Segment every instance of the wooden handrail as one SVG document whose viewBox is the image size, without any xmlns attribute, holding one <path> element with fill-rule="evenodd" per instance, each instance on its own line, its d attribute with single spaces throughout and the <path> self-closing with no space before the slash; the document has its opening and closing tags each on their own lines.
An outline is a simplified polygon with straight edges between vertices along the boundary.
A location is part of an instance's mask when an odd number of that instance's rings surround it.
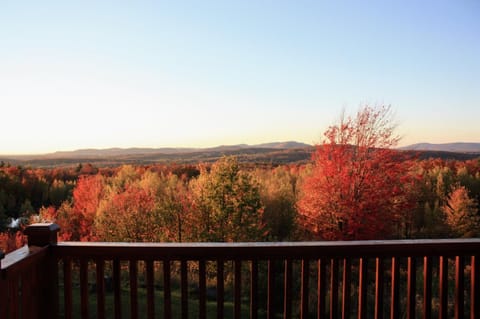
<svg viewBox="0 0 480 319">
<path fill-rule="evenodd" d="M 30 247 L 26 245 L 6 255 L 1 264 L 1 277 L 4 278 L 12 274 L 16 274 L 30 268 L 46 257 L 48 249 L 48 247 L 38 247 L 34 246 Z"/>
<path fill-rule="evenodd" d="M 325 257 L 376 258 L 398 257 L 455 256 L 469 254 L 476 251 L 480 252 L 480 239 L 444 239 L 430 240 L 420 239 L 418 240 L 359 241 L 294 242 L 216 243 L 137 243 L 103 242 L 60 242 L 55 246 L 54 251 L 57 256 L 97 257 L 126 259 L 135 258 L 143 258 L 160 256 L 173 259 L 203 259 L 207 256 L 214 256 L 225 259 L 246 258 L 273 259 L 278 258 L 282 259 L 286 256 L 294 259 L 307 258 Z"/>
</svg>

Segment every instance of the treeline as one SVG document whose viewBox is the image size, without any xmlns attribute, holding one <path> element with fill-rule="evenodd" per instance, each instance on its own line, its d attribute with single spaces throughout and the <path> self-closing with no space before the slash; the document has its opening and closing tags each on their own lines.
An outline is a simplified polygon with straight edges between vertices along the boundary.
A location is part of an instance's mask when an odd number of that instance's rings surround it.
<svg viewBox="0 0 480 319">
<path fill-rule="evenodd" d="M 61 225 L 61 237 L 65 240 L 149 241 L 228 241 L 303 240 L 312 238 L 310 229 L 303 222 L 297 205 L 305 189 L 305 177 L 311 176 L 314 165 L 287 165 L 274 167 L 249 165 L 240 165 L 234 157 L 226 157 L 211 165 L 192 165 L 124 166 L 100 169 L 87 165 L 69 169 L 34 169 L 18 167 L 0 167 L 0 215 L 4 232 L 13 219 L 19 219 L 24 225 L 36 221 L 53 221 Z M 409 173 L 415 178 L 410 197 L 415 201 L 403 213 L 402 222 L 397 224 L 395 232 L 388 238 L 416 238 L 471 237 L 479 235 L 480 160 L 456 161 L 430 160 L 415 160 Z"/>
</svg>

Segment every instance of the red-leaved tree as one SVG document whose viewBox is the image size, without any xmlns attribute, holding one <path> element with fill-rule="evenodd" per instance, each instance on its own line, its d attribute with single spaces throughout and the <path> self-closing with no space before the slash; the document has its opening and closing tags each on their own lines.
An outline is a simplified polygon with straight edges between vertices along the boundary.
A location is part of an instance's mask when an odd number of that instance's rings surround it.
<svg viewBox="0 0 480 319">
<path fill-rule="evenodd" d="M 91 241 L 97 239 L 93 227 L 97 209 L 102 198 L 104 190 L 104 184 L 103 177 L 98 174 L 96 175 L 88 175 L 80 177 L 73 192 L 73 206 L 66 202 L 59 210 L 57 216 L 57 223 L 60 225 L 62 230 L 60 236 L 64 240 Z"/>
<path fill-rule="evenodd" d="M 396 225 L 412 203 L 408 192 L 410 183 L 409 168 L 404 154 L 391 148 L 397 144 L 399 138 L 395 135 L 391 117 L 391 110 L 389 106 L 379 106 L 375 107 L 365 106 L 359 110 L 355 117 L 342 117 L 338 124 L 329 127 L 325 133 L 325 139 L 322 144 L 318 145 L 313 155 L 313 165 L 312 174 L 305 179 L 302 189 L 302 196 L 298 203 L 300 218 L 307 231 L 316 239 L 339 240 L 374 239 L 392 237 L 396 229 Z"/>
</svg>

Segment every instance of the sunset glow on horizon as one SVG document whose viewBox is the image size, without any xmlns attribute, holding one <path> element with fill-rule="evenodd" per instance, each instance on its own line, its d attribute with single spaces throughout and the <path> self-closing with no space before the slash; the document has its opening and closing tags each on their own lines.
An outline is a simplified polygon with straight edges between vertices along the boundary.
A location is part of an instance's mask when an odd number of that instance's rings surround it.
<svg viewBox="0 0 480 319">
<path fill-rule="evenodd" d="M 417 143 L 480 142 L 480 3 L 472 0 L 460 1 L 391 2 L 371 1 L 368 6 L 359 1 L 243 1 L 139 1 L 130 3 L 113 1 L 70 3 L 59 1 L 2 3 L 0 10 L 0 83 L 1 135 L 0 154 L 37 154 L 86 148 L 135 147 L 208 147 L 246 143 L 251 144 L 291 140 L 312 144 L 320 142 L 325 129 L 338 119 L 343 108 L 351 115 L 363 104 L 392 104 L 403 145 Z"/>
</svg>

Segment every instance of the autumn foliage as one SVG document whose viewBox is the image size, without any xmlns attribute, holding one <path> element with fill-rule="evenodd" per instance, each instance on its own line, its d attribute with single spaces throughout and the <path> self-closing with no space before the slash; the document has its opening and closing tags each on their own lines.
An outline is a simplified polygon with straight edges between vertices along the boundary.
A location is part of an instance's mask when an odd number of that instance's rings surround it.
<svg viewBox="0 0 480 319">
<path fill-rule="evenodd" d="M 467 189 L 463 186 L 456 185 L 452 189 L 447 201 L 443 208 L 445 215 L 447 224 L 456 235 L 462 237 L 478 237 L 480 234 L 480 216 L 478 213 L 478 203 L 476 199 L 470 197 Z"/>
<path fill-rule="evenodd" d="M 24 244 L 23 227 L 34 222 L 54 222 L 60 225 L 60 240 L 97 241 L 132 241 L 157 242 L 239 241 L 334 240 L 415 238 L 480 237 L 480 160 L 445 160 L 438 158 L 420 159 L 409 153 L 394 149 L 398 142 L 389 106 L 370 107 L 366 106 L 353 116 L 342 116 L 338 123 L 328 128 L 321 144 L 316 146 L 311 162 L 280 165 L 264 163 L 246 163 L 235 157 L 225 157 L 213 163 L 130 165 L 98 168 L 88 163 L 70 167 L 50 169 L 14 166 L 0 162 L 0 249 L 10 251 Z"/>
<path fill-rule="evenodd" d="M 240 170 L 237 160 L 232 157 L 225 157 L 213 165 L 209 172 L 203 169 L 199 178 L 193 182 L 192 187 L 194 202 L 194 208 L 197 213 L 194 218 L 194 232 L 201 241 L 219 241 L 226 242 L 263 240 L 263 226 L 262 219 L 263 209 L 258 188 L 249 175 Z"/>
<path fill-rule="evenodd" d="M 314 162 L 311 176 L 304 181 L 302 197 L 298 204 L 300 214 L 304 227 L 308 229 L 315 238 L 326 239 L 364 239 L 387 238 L 395 233 L 395 227 L 401 218 L 402 213 L 411 205 L 407 192 L 407 186 L 410 182 L 409 168 L 408 163 L 399 152 L 391 149 L 398 141 L 390 121 L 390 108 L 382 106 L 374 108 L 367 106 L 359 111 L 355 117 L 342 117 L 338 124 L 330 127 L 325 133 L 325 140 L 316 150 L 312 157 Z"/>
<path fill-rule="evenodd" d="M 70 223 L 69 232 L 63 232 L 65 240 L 75 240 L 86 241 L 95 240 L 96 236 L 92 232 L 94 221 L 96 216 L 96 212 L 101 200 L 103 191 L 103 178 L 99 175 L 89 175 L 80 177 L 73 192 L 73 206 L 69 215 L 64 217 L 65 222 Z"/>
</svg>

